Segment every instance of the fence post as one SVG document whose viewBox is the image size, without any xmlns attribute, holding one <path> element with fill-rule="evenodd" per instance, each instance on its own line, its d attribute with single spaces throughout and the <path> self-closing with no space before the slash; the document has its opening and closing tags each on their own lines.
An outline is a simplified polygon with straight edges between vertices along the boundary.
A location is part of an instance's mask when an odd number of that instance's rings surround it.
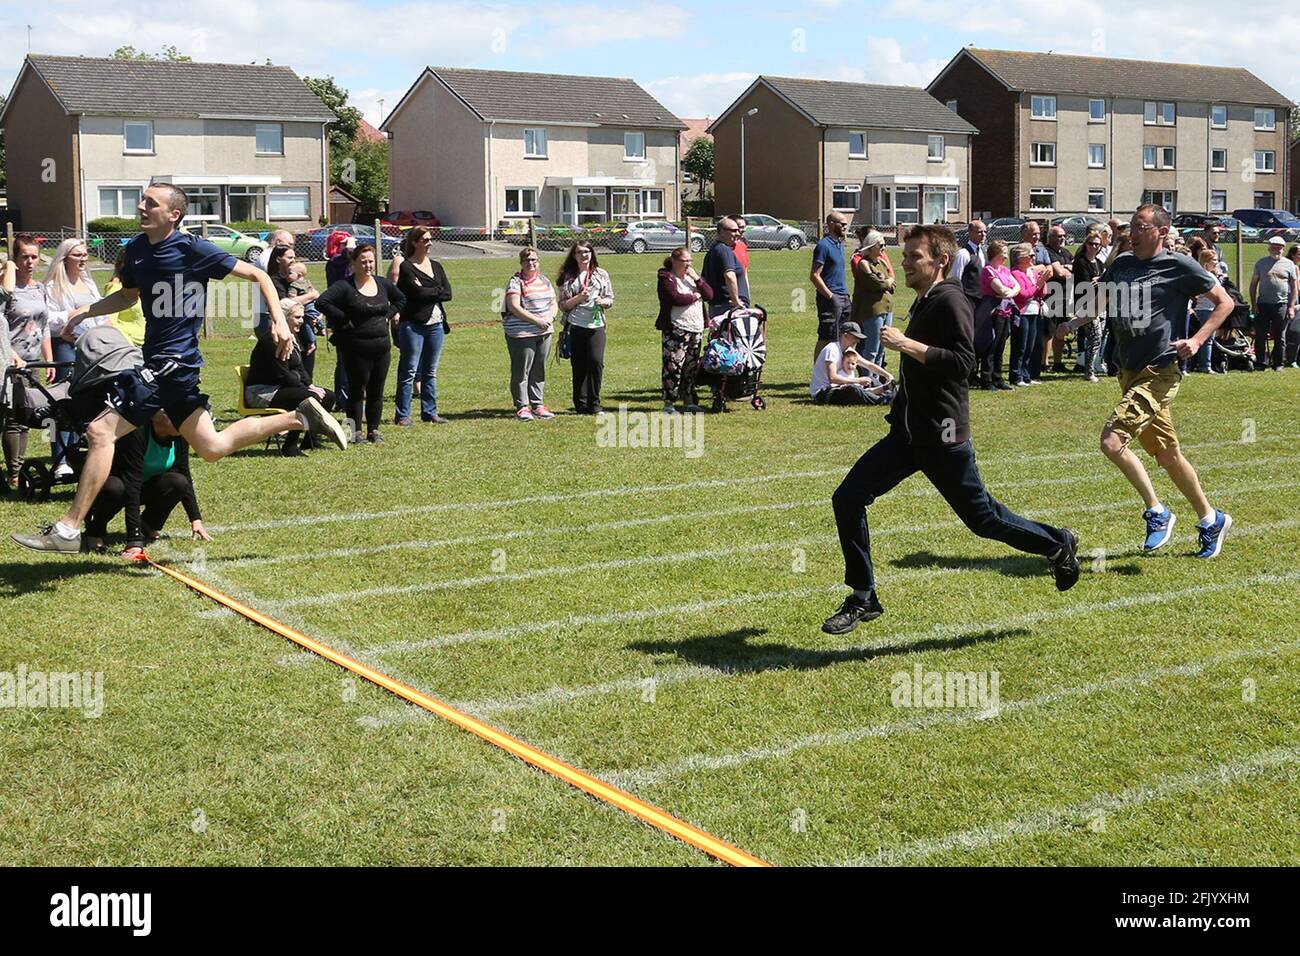
<svg viewBox="0 0 1300 956">
<path fill-rule="evenodd" d="M 376 267 L 375 275 L 384 275 L 385 273 L 383 266 L 383 235 L 381 231 L 381 219 L 377 217 L 373 223 L 376 240 L 375 245 Z"/>
<path fill-rule="evenodd" d="M 685 216 L 686 240 L 686 245 L 687 249 L 693 252 L 693 230 L 692 217 L 688 215 Z"/>
<path fill-rule="evenodd" d="M 528 245 L 536 249 L 537 247 L 535 219 L 531 217 L 527 220 L 528 226 Z"/>
<path fill-rule="evenodd" d="M 13 239 L 14 235 L 14 229 L 12 221 L 6 222 L 6 258 L 12 258 Z"/>
<path fill-rule="evenodd" d="M 1243 249 L 1243 227 L 1239 220 L 1236 235 L 1236 285 L 1239 290 L 1243 289 L 1242 280 L 1242 267 L 1244 254 Z"/>
</svg>

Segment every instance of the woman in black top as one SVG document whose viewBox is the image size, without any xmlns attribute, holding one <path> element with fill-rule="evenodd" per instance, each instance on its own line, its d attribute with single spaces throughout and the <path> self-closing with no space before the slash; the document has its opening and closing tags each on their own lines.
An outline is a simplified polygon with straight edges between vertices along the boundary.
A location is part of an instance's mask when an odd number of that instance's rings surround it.
<svg viewBox="0 0 1300 956">
<path fill-rule="evenodd" d="M 332 284 L 316 301 L 317 307 L 325 317 L 333 334 L 331 340 L 338 350 L 346 369 L 349 389 L 347 411 L 354 433 L 354 441 L 361 441 L 360 427 L 364 416 L 366 439 L 373 444 L 383 443 L 378 429 L 382 418 L 384 386 L 391 359 L 390 320 L 399 314 L 406 301 L 399 289 L 386 278 L 375 275 L 376 259 L 374 246 L 362 242 L 350 254 L 354 274 Z"/>
<path fill-rule="evenodd" d="M 164 413 L 158 413 L 148 426 L 137 429 L 117 441 L 110 473 L 88 514 L 82 542 L 86 551 L 102 551 L 108 523 L 120 511 L 125 511 L 126 545 L 123 557 L 136 558 L 145 545 L 157 539 L 168 517 L 177 504 L 182 504 L 190 524 L 193 540 L 212 541 L 204 526 L 189 468 L 189 446 Z"/>
<path fill-rule="evenodd" d="M 420 387 L 421 420 L 443 425 L 447 420 L 437 413 L 436 378 L 438 362 L 448 327 L 444 304 L 452 299 L 452 290 L 443 267 L 428 254 L 433 234 L 427 227 L 417 226 L 408 231 L 402 242 L 402 257 L 397 268 L 397 287 L 406 298 L 407 306 L 398 325 L 399 365 L 395 415 L 396 425 L 410 425 L 413 387 L 418 375 Z"/>
<path fill-rule="evenodd" d="M 294 338 L 293 347 L 288 358 L 283 360 L 277 357 L 275 344 L 268 335 L 259 337 L 253 350 L 245 385 L 245 404 L 253 408 L 295 408 L 308 397 L 315 397 L 329 412 L 334 410 L 335 396 L 333 392 L 313 385 L 305 363 L 298 335 L 304 322 L 304 307 L 292 299 L 282 299 L 280 305 Z M 280 453 L 288 458 L 304 455 L 300 445 L 302 432 L 291 431 L 286 434 Z"/>
<path fill-rule="evenodd" d="M 1100 301 L 1100 280 L 1105 264 L 1097 257 L 1101 247 L 1101 232 L 1089 230 L 1073 259 L 1074 300 L 1072 311 L 1075 318 L 1058 326 L 1057 336 L 1062 340 L 1077 328 L 1080 332 L 1079 348 L 1084 357 L 1083 374 L 1087 382 L 1098 383 L 1097 370 L 1098 358 L 1103 354 L 1105 334 L 1104 316 Z"/>
</svg>

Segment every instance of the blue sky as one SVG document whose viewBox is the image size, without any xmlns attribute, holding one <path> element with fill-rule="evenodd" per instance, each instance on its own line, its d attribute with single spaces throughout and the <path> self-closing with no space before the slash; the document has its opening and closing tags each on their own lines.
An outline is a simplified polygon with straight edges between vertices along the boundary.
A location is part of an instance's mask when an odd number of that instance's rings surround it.
<svg viewBox="0 0 1300 956">
<path fill-rule="evenodd" d="M 335 75 L 372 123 L 393 106 L 425 65 L 437 65 L 632 76 L 680 117 L 715 116 L 759 73 L 924 86 L 962 44 L 1245 66 L 1292 99 L 1300 99 L 1300 6 L 1250 4 L 1248 17 L 1226 29 L 1225 19 L 1232 7 L 1221 0 L 1180 0 L 1176 4 L 1138 7 L 1107 0 L 1074 0 L 1038 8 L 1033 3 L 986 6 L 959 0 L 756 0 L 739 4 L 576 2 L 482 3 L 405 0 L 136 0 L 125 10 L 54 0 L 22 8 L 11 0 L 0 0 L 0 85 L 9 88 L 26 49 L 29 22 L 33 52 L 106 56 L 123 43 L 154 52 L 168 43 L 200 60 L 231 62 L 274 61 L 305 75 Z"/>
</svg>

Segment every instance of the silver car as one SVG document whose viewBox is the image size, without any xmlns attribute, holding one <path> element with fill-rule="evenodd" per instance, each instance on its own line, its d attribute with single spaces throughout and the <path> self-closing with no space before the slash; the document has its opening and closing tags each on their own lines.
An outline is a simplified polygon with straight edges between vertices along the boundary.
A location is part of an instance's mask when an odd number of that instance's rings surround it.
<svg viewBox="0 0 1300 956">
<path fill-rule="evenodd" d="M 784 248 L 797 250 L 810 241 L 808 236 L 802 229 L 787 224 L 771 216 L 763 214 L 746 214 L 744 218 L 746 222 L 743 239 L 749 248 L 767 248 L 771 249 Z"/>
<path fill-rule="evenodd" d="M 642 220 L 627 223 L 625 227 L 611 235 L 608 241 L 609 247 L 617 252 L 642 253 L 651 250 L 667 251 L 686 245 L 686 232 L 684 228 L 663 220 Z M 697 231 L 692 236 L 689 246 L 693 252 L 703 251 L 705 244 L 704 235 Z"/>
</svg>

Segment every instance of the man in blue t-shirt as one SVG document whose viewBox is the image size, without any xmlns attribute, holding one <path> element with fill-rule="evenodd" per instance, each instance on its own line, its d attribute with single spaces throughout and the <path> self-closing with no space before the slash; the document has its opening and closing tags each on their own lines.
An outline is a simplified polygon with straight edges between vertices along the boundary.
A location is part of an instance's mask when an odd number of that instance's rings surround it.
<svg viewBox="0 0 1300 956">
<path fill-rule="evenodd" d="M 238 261 L 206 240 L 178 230 L 189 204 L 185 191 L 169 183 L 155 183 L 145 190 L 138 208 L 141 234 L 127 243 L 122 278 L 123 288 L 90 306 L 71 311 L 69 319 L 116 314 L 140 302 L 145 318 L 144 365 L 120 374 L 110 385 L 106 406 L 85 430 L 89 448 L 72 505 L 62 519 L 34 535 L 12 535 L 17 544 L 35 551 L 78 554 L 81 543 L 80 527 L 110 472 L 116 441 L 162 412 L 205 461 L 214 461 L 283 431 L 304 430 L 330 438 L 343 449 L 348 445 L 345 431 L 314 398 L 307 398 L 295 411 L 241 420 L 218 433 L 198 379 L 202 362 L 197 339 L 205 317 L 207 281 L 233 275 L 257 283 L 272 315 L 271 335 L 281 359 L 288 358 L 294 340 L 279 306 L 279 298 L 269 276 L 250 263 Z M 140 548 L 129 548 L 123 555 L 134 560 L 144 556 Z"/>
<path fill-rule="evenodd" d="M 748 281 L 745 268 L 734 253 L 734 247 L 739 235 L 739 228 L 736 222 L 728 217 L 719 221 L 717 228 L 717 240 L 706 255 L 701 277 L 713 289 L 713 297 L 710 303 L 710 317 L 734 309 L 750 305 Z"/>
<path fill-rule="evenodd" d="M 1194 468 L 1182 454 L 1169 409 L 1183 378 L 1178 361 L 1193 358 L 1232 310 L 1234 303 L 1217 280 L 1189 257 L 1163 250 L 1170 225 L 1169 213 L 1159 204 L 1144 204 L 1131 218 L 1132 251 L 1116 256 L 1102 280 L 1098 296 L 1104 296 L 1122 397 L 1105 424 L 1101 437 L 1101 450 L 1120 470 L 1144 499 L 1147 533 L 1142 550 L 1152 552 L 1169 542 L 1176 518 L 1159 500 L 1145 467 L 1128 446 L 1135 438 L 1166 472 L 1198 514 L 1199 558 L 1216 558 L 1233 520 L 1210 505 Z M 1214 303 L 1214 310 L 1193 336 L 1175 339 L 1177 332 L 1186 330 L 1189 301 L 1202 294 Z"/>
<path fill-rule="evenodd" d="M 844 237 L 848 222 L 843 214 L 832 211 L 825 220 L 826 233 L 814 247 L 810 279 L 815 288 L 818 323 L 818 338 L 814 355 L 814 362 L 829 343 L 838 339 L 842 323 L 849 319 L 851 305 L 845 277 Z"/>
</svg>

